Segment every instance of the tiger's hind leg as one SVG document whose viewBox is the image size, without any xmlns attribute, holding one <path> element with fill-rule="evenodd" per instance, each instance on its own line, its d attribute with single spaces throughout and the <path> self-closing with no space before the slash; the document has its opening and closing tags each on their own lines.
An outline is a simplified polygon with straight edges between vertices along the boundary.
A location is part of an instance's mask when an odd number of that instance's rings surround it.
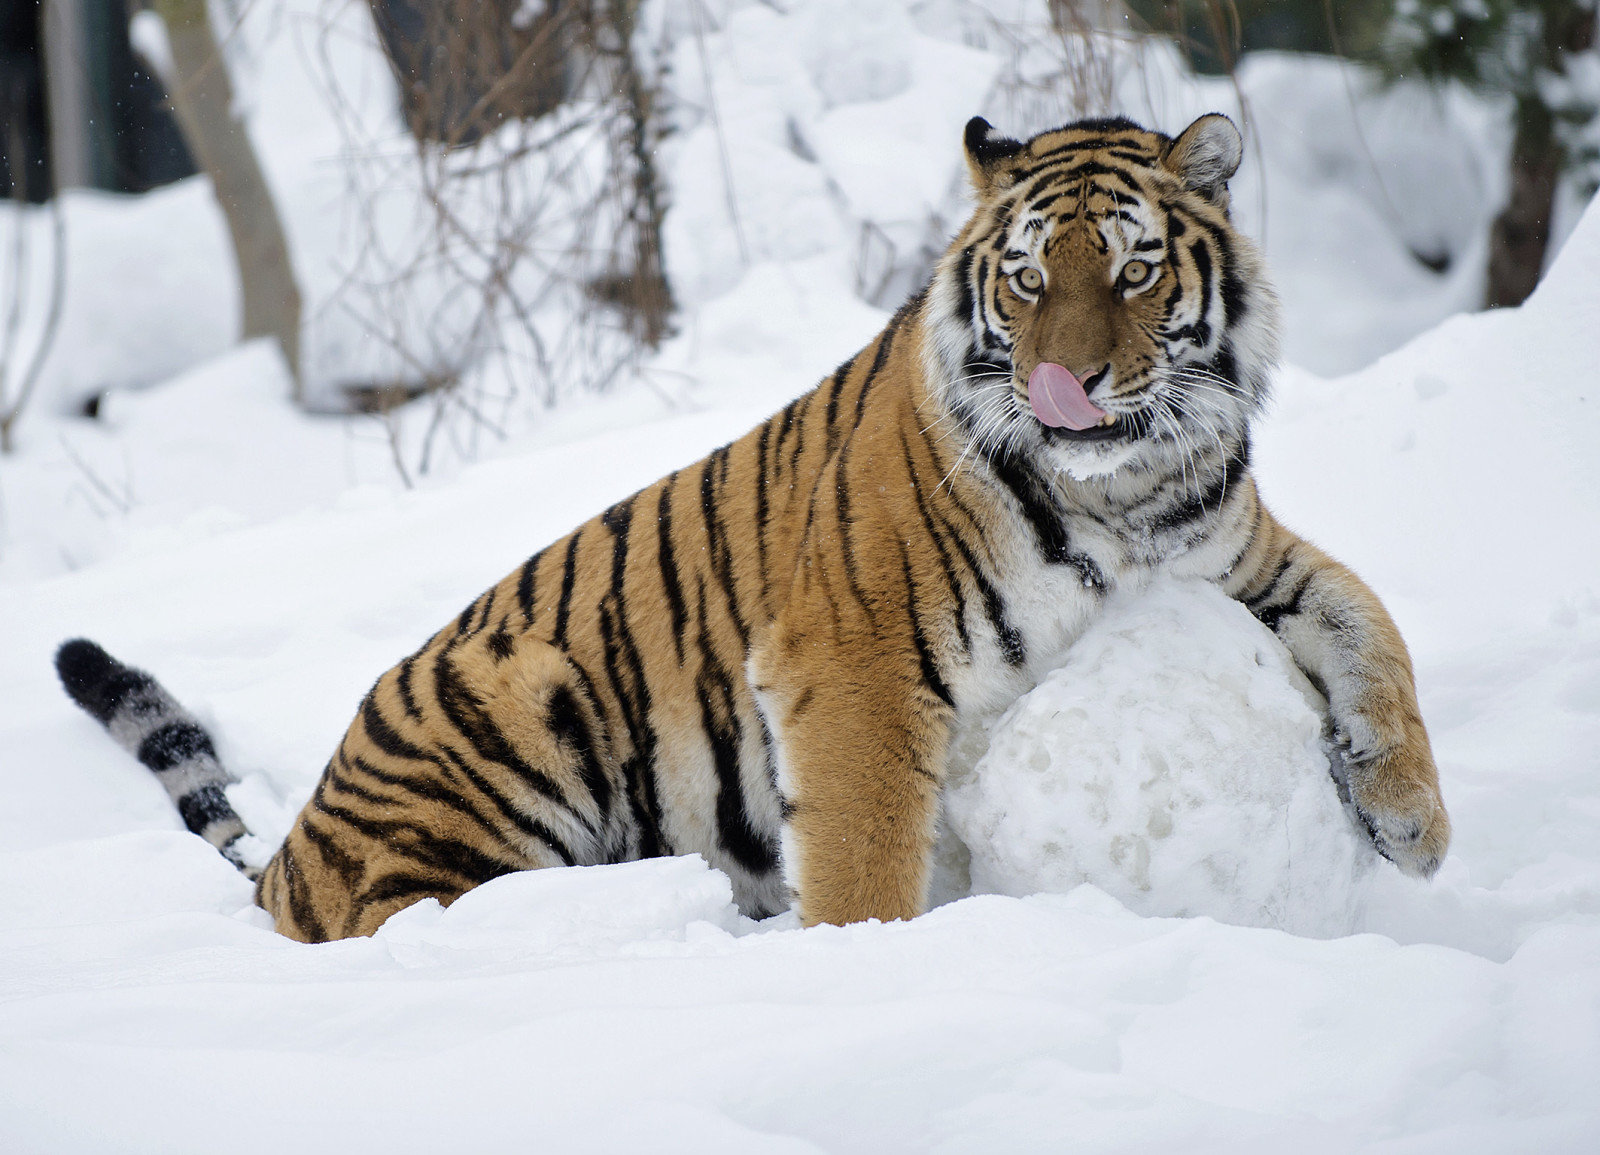
<svg viewBox="0 0 1600 1155">
<path fill-rule="evenodd" d="M 290 834 L 259 882 L 258 902 L 274 916 L 280 933 L 306 942 L 372 934 L 392 913 L 430 896 L 447 905 L 468 890 L 501 874 L 549 866 L 609 862 L 632 856 L 628 805 L 603 724 L 582 672 L 559 650 L 541 641 L 499 633 L 440 636 L 382 677 L 369 693 Z"/>
</svg>

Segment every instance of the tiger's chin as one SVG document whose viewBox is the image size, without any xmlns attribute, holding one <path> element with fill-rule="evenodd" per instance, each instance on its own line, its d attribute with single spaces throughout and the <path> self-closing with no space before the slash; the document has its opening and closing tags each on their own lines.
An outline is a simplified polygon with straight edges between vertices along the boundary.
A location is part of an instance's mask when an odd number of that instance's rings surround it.
<svg viewBox="0 0 1600 1155">
<path fill-rule="evenodd" d="M 1074 439 L 1047 437 L 1043 449 L 1044 454 L 1057 473 L 1063 473 L 1078 481 L 1102 478 L 1115 474 L 1142 456 L 1143 445 L 1132 436 L 1124 434 L 1094 439 Z"/>
<path fill-rule="evenodd" d="M 1160 456 L 1159 447 L 1151 436 L 1150 422 L 1140 410 L 1109 415 L 1100 423 L 1081 430 L 1044 424 L 1030 412 L 1023 412 L 1018 419 L 1036 431 L 1038 438 L 1035 454 L 1057 472 L 1079 481 L 1107 477 L 1130 465 L 1145 467 L 1155 464 L 1151 455 Z"/>
</svg>

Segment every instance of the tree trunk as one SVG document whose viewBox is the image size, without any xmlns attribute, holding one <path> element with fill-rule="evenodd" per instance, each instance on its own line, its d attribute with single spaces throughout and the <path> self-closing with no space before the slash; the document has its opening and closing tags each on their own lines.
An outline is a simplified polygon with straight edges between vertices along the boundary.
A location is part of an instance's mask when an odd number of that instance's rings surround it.
<svg viewBox="0 0 1600 1155">
<path fill-rule="evenodd" d="M 1532 293 L 1540 277 L 1548 242 L 1550 222 L 1561 166 L 1560 151 L 1552 133 L 1548 112 L 1523 109 L 1519 101 L 1516 134 L 1512 150 L 1509 201 L 1493 223 L 1491 231 L 1486 308 L 1519 306 Z"/>
<path fill-rule="evenodd" d="M 597 9 L 609 23 L 614 43 L 609 44 L 616 71 L 613 90 L 623 97 L 626 122 L 623 145 L 633 185 L 625 199 L 632 232 L 631 264 L 612 291 L 616 299 L 627 311 L 636 337 L 653 350 L 669 335 L 673 300 L 663 261 L 662 232 L 666 209 L 651 141 L 655 94 L 640 75 L 632 51 L 638 0 L 625 0 Z"/>
<path fill-rule="evenodd" d="M 187 145 L 212 180 L 214 192 L 227 220 L 238 265 L 242 295 L 242 337 L 273 336 L 278 339 L 292 373 L 295 403 L 303 402 L 299 346 L 301 301 L 278 212 L 245 128 L 233 112 L 233 96 L 225 64 L 211 28 L 205 0 L 156 0 L 155 7 L 167 27 L 174 72 L 170 95 Z"/>
<path fill-rule="evenodd" d="M 1536 93 L 1518 97 L 1515 108 L 1516 128 L 1511 161 L 1510 201 L 1492 225 L 1486 305 L 1490 308 L 1521 305 L 1537 285 L 1545 258 L 1554 201 L 1565 158 L 1557 137 L 1554 113 Z M 1560 68 L 1565 58 L 1594 48 L 1598 16 L 1592 5 L 1568 5 L 1564 16 L 1545 26 L 1545 49 L 1552 67 Z"/>
</svg>

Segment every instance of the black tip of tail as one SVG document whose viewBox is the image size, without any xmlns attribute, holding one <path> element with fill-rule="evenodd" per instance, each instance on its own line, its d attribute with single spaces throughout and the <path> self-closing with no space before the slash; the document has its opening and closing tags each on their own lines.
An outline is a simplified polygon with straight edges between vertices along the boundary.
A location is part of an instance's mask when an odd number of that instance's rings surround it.
<svg viewBox="0 0 1600 1155">
<path fill-rule="evenodd" d="M 82 638 L 65 641 L 58 649 L 55 656 L 55 667 L 64 688 L 74 701 L 103 724 L 107 723 L 131 693 L 148 687 L 152 684 L 149 675 L 121 664 L 94 642 Z"/>
</svg>

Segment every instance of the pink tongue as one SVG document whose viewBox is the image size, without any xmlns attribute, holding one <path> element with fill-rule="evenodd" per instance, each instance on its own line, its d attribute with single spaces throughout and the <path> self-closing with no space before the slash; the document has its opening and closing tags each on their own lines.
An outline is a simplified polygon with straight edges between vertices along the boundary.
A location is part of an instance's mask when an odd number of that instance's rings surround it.
<svg viewBox="0 0 1600 1155">
<path fill-rule="evenodd" d="M 1089 401 L 1081 384 L 1071 372 L 1059 364 L 1044 362 L 1037 365 L 1028 378 L 1028 392 L 1030 404 L 1037 418 L 1047 426 L 1081 431 L 1099 423 L 1108 415 Z"/>
</svg>

